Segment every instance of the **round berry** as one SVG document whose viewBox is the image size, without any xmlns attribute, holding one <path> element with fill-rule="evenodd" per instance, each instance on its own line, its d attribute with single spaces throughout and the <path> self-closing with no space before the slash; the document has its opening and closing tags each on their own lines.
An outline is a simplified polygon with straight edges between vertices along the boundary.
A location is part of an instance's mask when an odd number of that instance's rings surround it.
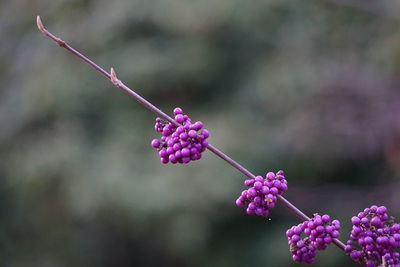
<svg viewBox="0 0 400 267">
<path fill-rule="evenodd" d="M 179 114 L 175 116 L 175 121 L 181 124 L 184 122 L 184 116 L 181 114 Z"/>
<path fill-rule="evenodd" d="M 195 130 L 191 130 L 188 132 L 188 136 L 191 138 L 195 138 L 197 135 L 196 131 Z"/>
<path fill-rule="evenodd" d="M 173 113 L 174 115 L 183 114 L 183 110 L 181 108 L 177 107 L 173 110 Z"/>
<path fill-rule="evenodd" d="M 160 141 L 157 139 L 153 139 L 151 143 L 151 145 L 155 148 L 159 148 L 160 144 Z"/>
</svg>

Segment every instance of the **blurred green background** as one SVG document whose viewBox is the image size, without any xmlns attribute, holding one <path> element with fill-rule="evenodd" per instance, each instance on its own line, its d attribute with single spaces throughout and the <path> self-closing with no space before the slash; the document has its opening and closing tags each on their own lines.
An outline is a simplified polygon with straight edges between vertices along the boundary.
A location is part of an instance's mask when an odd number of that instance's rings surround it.
<svg viewBox="0 0 400 267">
<path fill-rule="evenodd" d="M 272 212 L 270 219 L 245 215 L 244 209 L 235 206 L 235 200 L 244 187 L 242 175 L 211 153 L 206 151 L 203 159 L 187 165 L 162 165 L 150 142 L 158 136 L 153 130 L 155 116 L 89 67 L 41 35 L 35 24 L 36 15 L 40 14 L 46 27 L 105 68 L 116 67 L 119 79 L 167 113 L 179 105 L 195 120 L 202 120 L 211 133 L 210 142 L 257 174 L 284 169 L 290 185 L 286 197 L 309 215 L 315 212 L 328 213 L 342 222 L 341 240 L 346 240 L 350 230 L 350 217 L 370 204 L 386 205 L 393 216 L 400 216 L 400 2 L 396 0 L 377 1 L 337 0 L 218 0 L 139 0 L 131 1 L 1 0 L 0 8 L 0 266 L 57 266 L 305 266 L 292 262 L 284 231 L 300 221 L 279 205 Z M 314 266 L 358 266 L 333 245 L 319 254 Z"/>
</svg>

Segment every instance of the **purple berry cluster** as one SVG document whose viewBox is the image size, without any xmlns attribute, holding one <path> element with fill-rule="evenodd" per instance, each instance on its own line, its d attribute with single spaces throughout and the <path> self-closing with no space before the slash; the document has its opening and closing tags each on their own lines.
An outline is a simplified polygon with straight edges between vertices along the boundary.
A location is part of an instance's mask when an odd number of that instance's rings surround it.
<svg viewBox="0 0 400 267">
<path fill-rule="evenodd" d="M 277 196 L 280 195 L 288 189 L 287 182 L 284 176 L 284 172 L 281 170 L 276 173 L 271 172 L 267 172 L 265 180 L 262 176 L 256 176 L 255 179 L 251 179 L 245 180 L 244 184 L 249 188 L 243 191 L 239 197 L 236 201 L 236 206 L 243 206 L 247 205 L 247 214 L 252 215 L 254 214 L 267 217 L 270 209 L 274 208 L 277 201 Z"/>
<path fill-rule="evenodd" d="M 334 239 L 339 237 L 340 223 L 338 220 L 334 220 L 330 224 L 330 216 L 325 214 L 321 216 L 317 214 L 314 214 L 313 218 L 296 226 L 292 226 L 286 233 L 290 250 L 293 256 L 293 260 L 297 262 L 302 262 L 310 264 L 315 260 L 317 250 L 325 250 L 327 247 Z M 304 234 L 305 238 L 302 238 L 302 234 Z"/>
<path fill-rule="evenodd" d="M 374 205 L 365 209 L 356 216 L 352 217 L 351 221 L 353 225 L 350 237 L 344 250 L 349 254 L 352 259 L 365 263 L 367 267 L 384 266 L 400 267 L 400 255 L 399 251 L 400 247 L 400 224 L 394 222 L 394 218 L 389 218 L 386 207 Z"/>
<path fill-rule="evenodd" d="M 174 164 L 178 163 L 185 164 L 191 161 L 198 160 L 202 157 L 202 153 L 207 149 L 209 133 L 206 129 L 202 129 L 204 124 L 200 121 L 192 123 L 190 117 L 184 114 L 181 108 L 177 107 L 173 111 L 175 121 L 182 125 L 181 126 L 177 126 L 171 123 L 163 121 L 160 118 L 156 118 L 155 129 L 156 132 L 162 133 L 161 139 L 156 139 L 152 140 L 151 144 L 158 152 L 162 163 L 166 164 L 170 162 Z"/>
</svg>

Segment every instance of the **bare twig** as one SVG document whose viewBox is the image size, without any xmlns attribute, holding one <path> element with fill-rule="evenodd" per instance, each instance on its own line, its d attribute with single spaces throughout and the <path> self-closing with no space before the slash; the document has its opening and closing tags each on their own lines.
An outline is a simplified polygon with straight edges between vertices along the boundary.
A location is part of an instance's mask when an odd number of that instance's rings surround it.
<svg viewBox="0 0 400 267">
<path fill-rule="evenodd" d="M 129 95 L 135 99 L 144 106 L 151 111 L 173 124 L 179 126 L 180 124 L 138 94 L 122 83 L 122 81 L 118 79 L 115 71 L 112 67 L 109 73 L 107 72 L 99 66 L 82 54 L 73 48 L 65 42 L 52 34 L 44 27 L 42 22 L 39 16 L 37 16 L 37 25 L 40 31 L 46 36 L 53 40 L 56 44 L 70 52 L 94 68 L 111 81 L 115 86 Z M 240 172 L 249 178 L 254 180 L 255 176 L 248 170 L 237 162 L 215 147 L 209 144 L 207 148 L 216 155 L 225 161 Z M 282 205 L 302 220 L 305 221 L 311 219 L 295 206 L 282 196 L 278 195 L 278 198 Z M 344 250 L 345 246 L 340 240 L 334 238 L 333 242 L 336 246 L 343 250 Z"/>
</svg>

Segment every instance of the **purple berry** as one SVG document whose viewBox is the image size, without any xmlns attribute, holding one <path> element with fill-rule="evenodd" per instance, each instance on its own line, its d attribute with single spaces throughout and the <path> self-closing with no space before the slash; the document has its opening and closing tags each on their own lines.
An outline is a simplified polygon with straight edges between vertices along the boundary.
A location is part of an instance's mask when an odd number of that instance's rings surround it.
<svg viewBox="0 0 400 267">
<path fill-rule="evenodd" d="M 174 115 L 183 114 L 183 110 L 181 108 L 177 107 L 173 110 L 173 113 Z"/>
<path fill-rule="evenodd" d="M 159 156 L 162 158 L 167 156 L 168 154 L 166 150 L 164 149 L 163 149 L 159 151 Z"/>
<path fill-rule="evenodd" d="M 244 183 L 246 184 L 244 185 L 248 187 L 254 184 L 255 182 L 255 180 L 253 179 L 248 179 L 247 181 L 246 179 Z"/>
<path fill-rule="evenodd" d="M 181 143 L 175 143 L 173 146 L 173 150 L 176 151 L 180 150 L 182 148 L 180 144 Z"/>
<path fill-rule="evenodd" d="M 208 140 L 204 139 L 206 140 L 203 140 L 201 144 L 203 147 L 207 147 L 209 143 Z"/>
<path fill-rule="evenodd" d="M 175 116 L 175 121 L 181 124 L 184 122 L 184 116 L 181 114 L 179 114 Z"/>
<path fill-rule="evenodd" d="M 195 138 L 197 135 L 196 131 L 195 130 L 191 130 L 188 132 L 188 136 L 191 138 Z"/>
<path fill-rule="evenodd" d="M 268 172 L 266 176 L 267 180 L 271 181 L 275 179 L 275 174 L 272 172 Z"/>
<path fill-rule="evenodd" d="M 351 219 L 353 225 L 359 225 L 361 221 L 359 217 L 355 216 Z"/>
<path fill-rule="evenodd" d="M 204 129 L 201 131 L 201 134 L 205 139 L 209 137 L 209 134 L 208 130 Z"/>
<path fill-rule="evenodd" d="M 166 150 L 167 154 L 169 155 L 174 153 L 175 152 L 172 147 L 168 147 Z"/>
<path fill-rule="evenodd" d="M 183 157 L 182 160 L 184 164 L 185 162 L 185 164 L 189 162 L 190 162 L 191 158 L 190 160 L 190 157 Z"/>
<path fill-rule="evenodd" d="M 160 144 L 160 141 L 157 139 L 153 139 L 151 143 L 151 145 L 155 148 L 159 148 Z"/>
<path fill-rule="evenodd" d="M 201 121 L 197 121 L 193 126 L 194 130 L 198 131 L 199 130 L 203 127 L 203 123 Z"/>
<path fill-rule="evenodd" d="M 188 137 L 188 134 L 185 132 L 184 132 L 180 134 L 179 137 L 181 140 L 186 141 Z"/>
<path fill-rule="evenodd" d="M 175 153 L 175 157 L 178 159 L 182 157 L 182 154 L 180 150 L 177 150 Z"/>
<path fill-rule="evenodd" d="M 190 155 L 190 150 L 187 148 L 183 148 L 181 151 L 183 157 L 186 157 Z"/>
</svg>

